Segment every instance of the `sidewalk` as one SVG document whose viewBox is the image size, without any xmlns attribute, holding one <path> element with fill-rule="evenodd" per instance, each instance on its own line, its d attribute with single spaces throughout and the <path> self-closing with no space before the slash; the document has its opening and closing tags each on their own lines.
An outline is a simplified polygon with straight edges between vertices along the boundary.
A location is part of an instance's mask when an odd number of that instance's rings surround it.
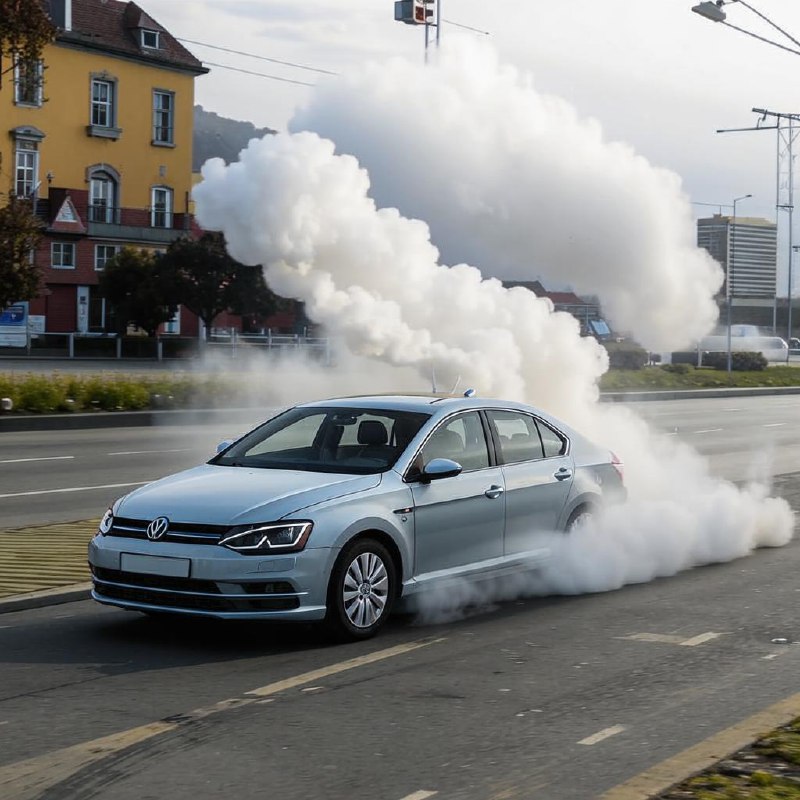
<svg viewBox="0 0 800 800">
<path fill-rule="evenodd" d="M 99 519 L 6 530 L 0 530 L 0 613 L 70 601 L 88 595 L 89 572 L 87 562 L 88 543 L 96 531 Z"/>
</svg>

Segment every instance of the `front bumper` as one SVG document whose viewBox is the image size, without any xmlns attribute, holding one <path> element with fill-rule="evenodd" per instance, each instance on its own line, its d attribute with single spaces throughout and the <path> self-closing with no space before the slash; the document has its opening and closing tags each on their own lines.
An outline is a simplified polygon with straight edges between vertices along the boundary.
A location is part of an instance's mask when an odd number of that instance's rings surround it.
<svg viewBox="0 0 800 800">
<path fill-rule="evenodd" d="M 89 561 L 94 587 L 91 595 L 97 602 L 139 611 L 165 612 L 224 619 L 319 620 L 325 617 L 328 577 L 337 552 L 329 548 L 309 548 L 298 553 L 269 556 L 245 556 L 222 547 L 146 541 L 97 535 L 89 544 Z M 122 554 L 181 559 L 188 563 L 188 577 L 174 577 L 146 572 L 140 567 L 137 572 L 122 569 Z"/>
</svg>

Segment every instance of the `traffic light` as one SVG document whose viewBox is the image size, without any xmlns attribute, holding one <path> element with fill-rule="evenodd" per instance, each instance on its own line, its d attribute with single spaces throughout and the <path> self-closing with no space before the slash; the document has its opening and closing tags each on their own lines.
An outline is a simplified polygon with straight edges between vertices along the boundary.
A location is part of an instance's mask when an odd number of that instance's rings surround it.
<svg viewBox="0 0 800 800">
<path fill-rule="evenodd" d="M 435 4 L 435 0 L 398 0 L 395 3 L 395 20 L 414 25 L 426 24 L 430 25 L 435 24 L 433 19 Z"/>
<path fill-rule="evenodd" d="M 414 24 L 428 24 L 432 21 L 434 0 L 414 0 L 413 6 L 414 10 Z"/>
</svg>

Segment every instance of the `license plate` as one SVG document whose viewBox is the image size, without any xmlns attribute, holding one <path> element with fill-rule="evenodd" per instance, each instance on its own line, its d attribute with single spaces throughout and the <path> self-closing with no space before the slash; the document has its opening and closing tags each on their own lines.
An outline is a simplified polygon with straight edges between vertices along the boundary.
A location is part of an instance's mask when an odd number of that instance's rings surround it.
<svg viewBox="0 0 800 800">
<path fill-rule="evenodd" d="M 121 558 L 121 570 L 123 571 L 156 575 L 188 578 L 190 573 L 190 559 L 122 553 Z"/>
</svg>

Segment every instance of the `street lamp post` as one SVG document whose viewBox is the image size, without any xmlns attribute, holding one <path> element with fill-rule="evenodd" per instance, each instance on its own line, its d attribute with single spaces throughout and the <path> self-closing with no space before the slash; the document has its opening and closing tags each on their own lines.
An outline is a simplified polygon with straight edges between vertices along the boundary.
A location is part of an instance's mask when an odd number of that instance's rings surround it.
<svg viewBox="0 0 800 800">
<path fill-rule="evenodd" d="M 728 256 L 726 260 L 726 295 L 727 337 L 727 371 L 729 374 L 732 370 L 732 344 L 731 337 L 732 315 L 732 284 L 734 268 L 735 250 L 736 222 L 736 208 L 739 201 L 752 197 L 752 193 L 746 195 L 734 198 L 732 203 L 733 209 L 733 215 L 729 229 Z"/>
</svg>

